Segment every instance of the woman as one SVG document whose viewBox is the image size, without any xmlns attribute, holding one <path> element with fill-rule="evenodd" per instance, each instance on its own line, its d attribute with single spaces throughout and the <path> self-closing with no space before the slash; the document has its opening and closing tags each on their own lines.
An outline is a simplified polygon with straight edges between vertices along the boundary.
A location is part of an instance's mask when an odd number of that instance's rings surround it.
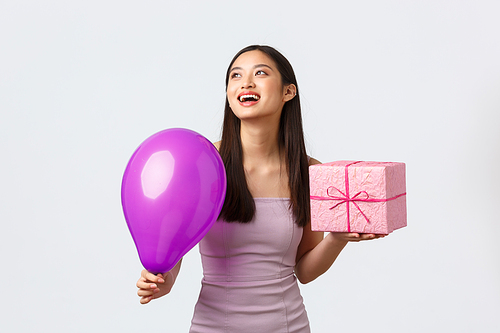
<svg viewBox="0 0 500 333">
<path fill-rule="evenodd" d="M 317 160 L 307 157 L 304 144 L 298 87 L 292 67 L 283 55 L 271 47 L 254 45 L 239 51 L 230 63 L 226 76 L 226 101 L 222 136 L 222 140 L 216 143 L 226 168 L 228 187 L 225 202 L 219 219 L 200 243 L 204 275 L 199 299 L 194 311 L 191 332 L 310 332 L 309 323 L 297 282 L 308 283 L 327 271 L 348 242 L 379 238 L 381 235 L 349 233 L 329 233 L 325 238 L 323 233 L 310 231 L 310 218 L 308 165 L 319 164 Z M 170 292 L 180 268 L 181 260 L 171 271 L 163 275 L 154 275 L 143 269 L 137 285 L 142 305 Z"/>
</svg>

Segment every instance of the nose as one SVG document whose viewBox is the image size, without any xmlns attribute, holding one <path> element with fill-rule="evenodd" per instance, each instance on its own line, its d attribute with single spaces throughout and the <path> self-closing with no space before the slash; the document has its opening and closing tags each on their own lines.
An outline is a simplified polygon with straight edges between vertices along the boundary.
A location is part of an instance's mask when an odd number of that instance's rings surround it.
<svg viewBox="0 0 500 333">
<path fill-rule="evenodd" d="M 254 88 L 255 86 L 255 84 L 251 77 L 247 77 L 247 79 L 242 82 L 242 89 Z"/>
</svg>

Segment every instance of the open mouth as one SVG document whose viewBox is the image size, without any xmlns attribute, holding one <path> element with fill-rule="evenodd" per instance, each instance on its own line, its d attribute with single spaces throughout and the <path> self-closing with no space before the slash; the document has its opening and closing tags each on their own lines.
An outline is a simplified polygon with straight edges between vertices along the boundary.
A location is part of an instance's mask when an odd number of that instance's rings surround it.
<svg viewBox="0 0 500 333">
<path fill-rule="evenodd" d="M 243 94 L 245 95 L 238 96 L 238 100 L 243 103 L 246 102 L 255 102 L 259 100 L 260 98 L 260 96 L 255 94 Z"/>
</svg>

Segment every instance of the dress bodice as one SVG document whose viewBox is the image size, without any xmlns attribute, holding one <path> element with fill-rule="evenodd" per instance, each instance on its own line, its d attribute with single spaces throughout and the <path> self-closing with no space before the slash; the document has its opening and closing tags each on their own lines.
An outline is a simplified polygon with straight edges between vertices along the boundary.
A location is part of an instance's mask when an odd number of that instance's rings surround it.
<svg viewBox="0 0 500 333">
<path fill-rule="evenodd" d="M 275 279 L 292 274 L 295 264 L 297 248 L 302 236 L 302 228 L 297 226 L 294 222 L 292 214 L 289 208 L 289 198 L 255 198 L 256 212 L 253 220 L 248 223 L 229 223 L 222 221 L 217 221 L 200 244 L 205 280 L 244 281 Z"/>
<path fill-rule="evenodd" d="M 249 333 L 310 333 L 309 323 L 294 271 L 297 249 L 302 237 L 303 229 L 296 224 L 289 208 L 290 200 L 285 198 L 255 198 L 256 211 L 253 219 L 248 223 L 217 221 L 201 241 L 199 247 L 202 259 L 204 276 L 199 298 L 195 308 L 190 333 L 215 333 L 226 332 Z"/>
</svg>

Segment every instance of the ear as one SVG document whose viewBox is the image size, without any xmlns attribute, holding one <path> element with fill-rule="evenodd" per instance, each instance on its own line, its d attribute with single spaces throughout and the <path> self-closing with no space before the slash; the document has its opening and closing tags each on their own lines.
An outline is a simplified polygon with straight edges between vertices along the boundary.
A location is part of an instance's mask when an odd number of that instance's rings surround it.
<svg viewBox="0 0 500 333">
<path fill-rule="evenodd" d="M 297 89 L 295 85 L 294 84 L 290 84 L 284 87 L 283 103 L 293 99 L 296 95 Z"/>
</svg>

